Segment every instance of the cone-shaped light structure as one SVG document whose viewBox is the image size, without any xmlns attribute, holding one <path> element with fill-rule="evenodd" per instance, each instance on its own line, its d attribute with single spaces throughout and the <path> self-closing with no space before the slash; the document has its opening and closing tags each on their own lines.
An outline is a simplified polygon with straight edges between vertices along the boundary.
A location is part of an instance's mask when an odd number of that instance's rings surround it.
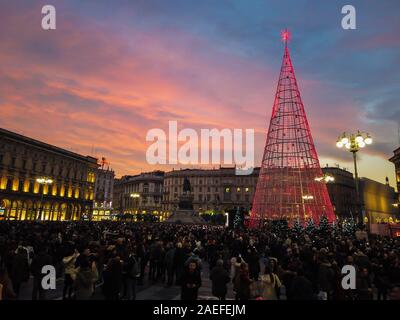
<svg viewBox="0 0 400 320">
<path fill-rule="evenodd" d="M 267 219 L 278 220 L 284 219 L 293 222 L 298 220 L 303 222 L 311 218 L 317 224 L 322 216 L 326 216 L 330 222 L 336 220 L 325 182 L 315 178 L 323 176 L 300 94 L 288 48 L 289 33 L 286 29 L 282 34 L 282 39 L 285 43 L 284 54 L 267 137 L 258 181 L 252 208 L 250 226 L 255 227 L 259 226 L 261 222 Z"/>
</svg>

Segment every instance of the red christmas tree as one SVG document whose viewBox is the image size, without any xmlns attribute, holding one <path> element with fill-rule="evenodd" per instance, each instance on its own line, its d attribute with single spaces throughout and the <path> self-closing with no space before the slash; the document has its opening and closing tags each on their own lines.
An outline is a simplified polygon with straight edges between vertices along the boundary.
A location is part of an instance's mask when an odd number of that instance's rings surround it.
<svg viewBox="0 0 400 320">
<path fill-rule="evenodd" d="M 286 29 L 282 34 L 282 38 L 285 44 L 284 54 L 267 137 L 258 181 L 252 208 L 250 225 L 253 227 L 258 226 L 260 222 L 266 219 L 279 220 L 284 219 L 290 222 L 297 221 L 303 222 L 311 218 L 314 222 L 318 222 L 322 216 L 326 216 L 330 222 L 335 220 L 333 208 L 324 181 L 317 154 L 298 87 L 288 48 L 289 33 Z"/>
</svg>

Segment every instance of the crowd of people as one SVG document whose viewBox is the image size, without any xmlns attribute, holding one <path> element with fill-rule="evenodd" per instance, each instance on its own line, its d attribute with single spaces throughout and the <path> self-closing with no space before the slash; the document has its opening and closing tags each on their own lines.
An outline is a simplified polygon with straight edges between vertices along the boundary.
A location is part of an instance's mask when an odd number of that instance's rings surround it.
<svg viewBox="0 0 400 320">
<path fill-rule="evenodd" d="M 217 226 L 180 225 L 157 223 L 101 222 L 14 222 L 1 221 L 0 226 L 0 299 L 20 299 L 21 285 L 33 278 L 32 299 L 47 299 L 47 293 L 41 284 L 43 278 L 42 267 L 48 264 L 55 267 L 57 278 L 63 278 L 63 299 L 85 300 L 100 296 L 107 300 L 136 300 L 137 286 L 162 284 L 166 287 L 180 287 L 181 300 L 196 300 L 206 274 L 212 284 L 212 295 L 223 301 L 230 294 L 237 300 L 257 299 L 262 300 L 373 300 L 400 299 L 400 239 L 376 236 L 368 234 L 361 237 L 354 232 L 337 227 L 291 228 L 276 224 L 252 229 L 242 228 L 238 230 Z M 344 265 L 354 266 L 356 271 L 356 288 L 345 290 L 342 285 L 343 275 L 341 271 Z"/>
</svg>

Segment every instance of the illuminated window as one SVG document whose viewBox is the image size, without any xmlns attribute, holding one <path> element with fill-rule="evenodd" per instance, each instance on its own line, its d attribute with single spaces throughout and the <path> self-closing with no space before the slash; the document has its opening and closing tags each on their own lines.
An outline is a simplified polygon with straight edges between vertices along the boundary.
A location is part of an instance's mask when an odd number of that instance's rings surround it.
<svg viewBox="0 0 400 320">
<path fill-rule="evenodd" d="M 6 190 L 7 184 L 7 177 L 3 177 L 5 176 L 1 177 L 0 185 L 0 189 L 4 190 L 5 188 Z"/>
<path fill-rule="evenodd" d="M 33 192 L 36 194 L 39 193 L 39 189 L 40 187 L 39 183 L 35 181 L 34 184 L 34 188 Z"/>
<path fill-rule="evenodd" d="M 57 195 L 57 186 L 55 183 L 52 187 L 52 195 L 55 196 Z"/>
<path fill-rule="evenodd" d="M 25 180 L 24 182 L 23 191 L 25 192 L 29 192 L 30 182 L 29 180 Z"/>
<path fill-rule="evenodd" d="M 94 172 L 89 172 L 88 174 L 87 181 L 93 183 L 95 182 L 95 176 Z"/>
<path fill-rule="evenodd" d="M 60 196 L 63 197 L 64 197 L 65 193 L 65 189 L 64 185 L 61 185 L 60 192 Z"/>
<path fill-rule="evenodd" d="M 245 189 L 245 192 L 249 192 L 249 188 L 247 186 Z"/>
<path fill-rule="evenodd" d="M 18 179 L 14 179 L 13 181 L 12 190 L 14 191 L 18 191 L 19 184 L 19 180 Z"/>
<path fill-rule="evenodd" d="M 239 186 L 237 189 L 237 192 L 240 192 L 241 190 L 241 188 Z"/>
<path fill-rule="evenodd" d="M 74 196 L 77 200 L 79 197 L 79 188 L 76 188 L 75 190 L 75 194 Z"/>
<path fill-rule="evenodd" d="M 226 189 L 225 187 L 225 192 L 228 193 L 230 192 L 230 188 L 228 186 Z"/>
</svg>

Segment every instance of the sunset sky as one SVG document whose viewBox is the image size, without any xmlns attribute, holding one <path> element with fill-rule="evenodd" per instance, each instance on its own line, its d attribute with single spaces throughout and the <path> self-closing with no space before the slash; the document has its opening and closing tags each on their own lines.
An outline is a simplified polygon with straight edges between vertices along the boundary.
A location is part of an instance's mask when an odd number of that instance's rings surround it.
<svg viewBox="0 0 400 320">
<path fill-rule="evenodd" d="M 369 132 L 375 143 L 359 153 L 359 174 L 383 182 L 387 175 L 394 186 L 394 166 L 387 160 L 399 145 L 400 107 L 400 0 L 377 1 L 371 0 L 332 1 L 182 0 L 83 1 L 79 0 L 11 1 L 0 0 L 0 127 L 82 154 L 108 158 L 117 176 L 156 169 L 170 170 L 169 166 L 151 166 L 146 163 L 145 152 L 150 143 L 145 140 L 147 131 L 153 128 L 167 129 L 169 120 L 177 120 L 180 129 L 187 128 L 255 128 L 256 165 L 260 165 L 283 53 L 280 31 L 285 28 L 291 29 L 292 38 L 289 44 L 293 63 L 321 165 L 336 164 L 353 171 L 351 154 L 335 147 L 336 138 L 341 132 L 358 129 Z M 41 7 L 47 4 L 55 5 L 57 12 L 57 30 L 44 32 L 41 27 Z M 357 30 L 341 29 L 341 7 L 351 3 L 357 10 Z"/>
</svg>

